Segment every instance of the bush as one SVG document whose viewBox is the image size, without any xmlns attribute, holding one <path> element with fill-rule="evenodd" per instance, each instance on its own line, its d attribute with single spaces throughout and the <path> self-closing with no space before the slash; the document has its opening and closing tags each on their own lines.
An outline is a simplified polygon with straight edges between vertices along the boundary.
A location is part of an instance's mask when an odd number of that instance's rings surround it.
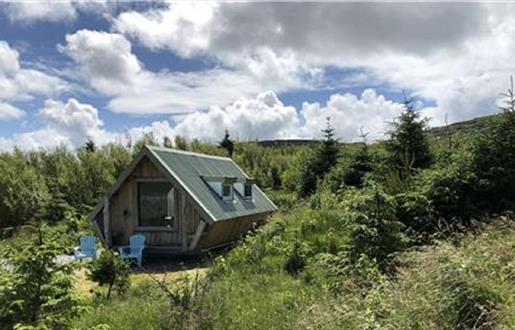
<svg viewBox="0 0 515 330">
<path fill-rule="evenodd" d="M 299 273 L 303 271 L 306 264 L 305 256 L 300 242 L 296 239 L 293 244 L 292 250 L 288 256 L 284 265 L 284 269 L 291 275 L 297 276 Z"/>
<path fill-rule="evenodd" d="M 106 299 L 110 299 L 113 288 L 116 288 L 119 293 L 124 293 L 127 289 L 129 285 L 129 264 L 123 259 L 117 256 L 110 250 L 108 249 L 103 250 L 99 258 L 93 262 L 89 264 L 88 269 L 89 270 L 88 279 L 98 283 L 100 286 L 107 285 L 108 287 L 106 295 Z"/>
<path fill-rule="evenodd" d="M 11 226 L 16 227 L 24 224 L 29 221 L 34 219 L 44 209 L 50 197 L 43 178 L 23 158 L 21 152 L 16 152 L 12 155 L 4 154 L 0 155 L 0 228 Z"/>
<path fill-rule="evenodd" d="M 432 201 L 423 194 L 416 192 L 408 192 L 395 195 L 394 199 L 396 207 L 396 216 L 398 220 L 404 224 L 406 233 L 415 241 L 419 243 L 428 243 L 436 232 L 440 229 L 439 222 L 439 218 L 435 211 L 434 212 Z"/>
<path fill-rule="evenodd" d="M 482 210 L 479 207 L 477 201 L 477 177 L 468 169 L 466 164 L 458 163 L 445 168 L 433 169 L 424 171 L 417 179 L 417 188 L 423 196 L 427 198 L 438 215 L 452 225 L 460 223 L 480 214 Z"/>
<path fill-rule="evenodd" d="M 339 192 L 344 186 L 355 187 L 362 187 L 364 184 L 366 175 L 372 171 L 374 167 L 371 156 L 370 156 L 367 145 L 363 145 L 358 152 L 348 157 L 341 157 L 338 162 L 331 170 L 325 178 L 332 192 Z"/>
<path fill-rule="evenodd" d="M 378 188 L 372 188 L 365 191 L 357 193 L 351 198 L 343 202 L 346 209 L 347 222 L 351 228 L 348 252 L 349 259 L 351 263 L 356 263 L 361 259 L 363 255 L 377 262 L 383 270 L 388 270 L 390 267 L 389 263 L 392 253 L 399 251 L 406 247 L 408 243 L 408 239 L 403 232 L 404 225 L 396 219 L 396 206 L 395 201 L 392 197 L 387 195 Z"/>
<path fill-rule="evenodd" d="M 482 209 L 496 212 L 507 209 L 513 209 L 515 204 L 515 112 L 506 112 L 491 119 L 488 129 L 478 136 L 476 144 L 473 153 L 473 168 L 478 178 L 480 192 L 477 201 L 477 206 Z"/>
<path fill-rule="evenodd" d="M 60 329 L 68 329 L 69 321 L 78 313 L 81 303 L 80 299 L 73 292 L 72 272 L 73 268 L 69 265 L 58 263 L 57 256 L 62 253 L 63 249 L 54 238 L 54 233 L 47 227 L 36 228 L 36 232 L 26 240 L 11 243 L 5 246 L 0 257 L 0 328 L 5 329 L 15 328 Z"/>
</svg>

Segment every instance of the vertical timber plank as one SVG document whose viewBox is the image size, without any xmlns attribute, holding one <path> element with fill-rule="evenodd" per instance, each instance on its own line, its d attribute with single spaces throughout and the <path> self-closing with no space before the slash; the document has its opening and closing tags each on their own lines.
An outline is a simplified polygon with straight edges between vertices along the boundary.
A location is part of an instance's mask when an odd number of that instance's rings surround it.
<svg viewBox="0 0 515 330">
<path fill-rule="evenodd" d="M 104 228 L 104 233 L 107 246 L 111 246 L 111 242 L 110 223 L 110 212 L 109 197 L 106 197 L 104 200 L 103 218 Z"/>
</svg>

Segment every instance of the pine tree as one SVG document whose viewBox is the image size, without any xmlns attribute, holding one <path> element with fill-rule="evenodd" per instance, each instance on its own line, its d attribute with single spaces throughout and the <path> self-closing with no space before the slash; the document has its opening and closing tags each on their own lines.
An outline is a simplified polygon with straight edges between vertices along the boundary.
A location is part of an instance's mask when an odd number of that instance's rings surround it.
<svg viewBox="0 0 515 330">
<path fill-rule="evenodd" d="M 362 146 L 358 152 L 354 157 L 349 169 L 344 176 L 344 183 L 349 186 L 362 187 L 365 175 L 373 170 L 373 162 L 369 152 L 366 138 L 368 134 L 364 132 L 360 128 L 360 135 L 363 140 Z"/>
<path fill-rule="evenodd" d="M 428 142 L 424 132 L 427 127 L 427 119 L 420 119 L 420 114 L 413 108 L 413 98 L 405 98 L 404 104 L 405 110 L 393 124 L 393 129 L 389 132 L 390 138 L 387 144 L 387 148 L 390 154 L 390 164 L 396 170 L 404 170 L 407 166 L 411 169 L 424 168 L 428 167 L 432 160 Z"/>
<path fill-rule="evenodd" d="M 93 140 L 89 139 L 88 139 L 85 144 L 84 149 L 88 151 L 89 152 L 95 152 L 96 150 L 96 146 Z"/>
<path fill-rule="evenodd" d="M 314 192 L 317 187 L 317 183 L 322 181 L 326 175 L 337 162 L 338 158 L 338 142 L 335 138 L 334 128 L 330 125 L 330 119 L 328 116 L 327 121 L 327 127 L 321 131 L 324 135 L 324 139 L 321 144 L 311 155 L 306 161 L 301 173 L 301 182 L 299 194 L 302 196 L 306 196 Z"/>
<path fill-rule="evenodd" d="M 324 136 L 324 140 L 321 147 L 320 152 L 319 150 L 320 167 L 317 172 L 322 176 L 329 171 L 330 168 L 335 165 L 337 160 L 338 154 L 338 149 L 337 140 L 333 137 L 335 136 L 334 129 L 331 125 L 330 121 L 330 117 L 327 117 L 326 128 L 322 130 Z"/>
<path fill-rule="evenodd" d="M 224 139 L 219 143 L 219 147 L 223 148 L 223 149 L 227 150 L 229 157 L 232 157 L 234 150 L 234 142 L 230 139 L 230 135 L 228 130 L 226 128 Z"/>
</svg>

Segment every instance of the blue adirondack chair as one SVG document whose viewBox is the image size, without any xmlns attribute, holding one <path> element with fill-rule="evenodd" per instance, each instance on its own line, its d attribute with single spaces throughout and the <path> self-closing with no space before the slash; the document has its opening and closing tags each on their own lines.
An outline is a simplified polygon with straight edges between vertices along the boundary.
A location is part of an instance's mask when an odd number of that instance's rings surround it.
<svg viewBox="0 0 515 330">
<path fill-rule="evenodd" d="M 75 261 L 76 260 L 81 260 L 87 258 L 92 258 L 94 261 L 96 258 L 96 237 L 92 236 L 84 236 L 80 238 L 80 246 L 78 250 L 74 252 Z"/>
<path fill-rule="evenodd" d="M 144 245 L 145 241 L 145 236 L 140 234 L 135 234 L 137 235 L 133 235 L 129 238 L 130 244 L 129 246 L 125 246 L 119 247 L 119 253 L 122 258 L 136 259 L 138 266 L 142 266 L 142 257 L 143 251 L 145 247 Z"/>
</svg>

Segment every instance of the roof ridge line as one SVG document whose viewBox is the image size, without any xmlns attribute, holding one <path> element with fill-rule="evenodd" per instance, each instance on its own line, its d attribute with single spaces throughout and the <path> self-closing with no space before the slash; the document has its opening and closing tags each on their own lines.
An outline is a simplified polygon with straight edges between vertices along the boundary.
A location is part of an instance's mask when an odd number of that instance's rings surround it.
<svg viewBox="0 0 515 330">
<path fill-rule="evenodd" d="M 153 150 L 169 152 L 173 153 L 189 155 L 193 156 L 197 156 L 207 158 L 219 159 L 221 160 L 232 161 L 232 159 L 228 157 L 219 156 L 213 155 L 209 155 L 207 154 L 194 152 L 181 150 L 170 148 L 165 147 L 148 145 L 143 146 L 147 148 Z"/>
</svg>

